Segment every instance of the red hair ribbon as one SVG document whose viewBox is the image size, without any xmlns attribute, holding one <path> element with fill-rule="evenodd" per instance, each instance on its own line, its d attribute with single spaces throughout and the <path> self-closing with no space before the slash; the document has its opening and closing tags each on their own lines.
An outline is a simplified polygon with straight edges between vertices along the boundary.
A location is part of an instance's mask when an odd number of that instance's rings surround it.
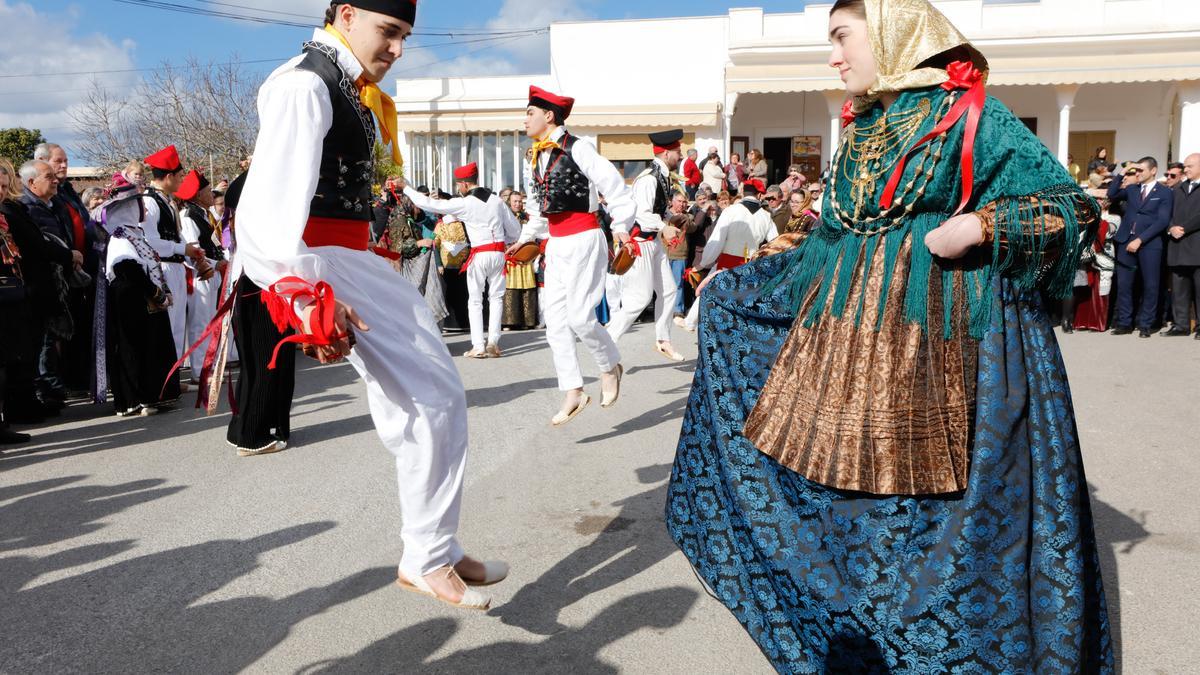
<svg viewBox="0 0 1200 675">
<path fill-rule="evenodd" d="M 334 291 L 327 282 L 321 281 L 314 285 L 298 277 L 284 277 L 261 294 L 273 322 L 282 330 L 289 325 L 296 330 L 296 334 L 285 338 L 278 343 L 267 368 L 274 371 L 280 349 L 286 344 L 304 344 L 314 346 L 329 346 L 348 337 L 348 333 L 338 333 L 334 319 L 336 304 Z M 310 300 L 314 306 L 310 322 L 312 332 L 308 334 L 296 311 L 297 304 Z"/>
<path fill-rule="evenodd" d="M 843 129 L 855 121 L 856 117 L 855 113 L 853 111 L 853 99 L 848 99 L 844 102 L 841 113 L 842 127 Z"/>
<path fill-rule="evenodd" d="M 918 149 L 949 129 L 965 115 L 967 120 L 964 132 L 961 157 L 962 197 L 954 215 L 961 213 L 969 202 L 973 189 L 973 151 L 979 123 L 986 101 L 986 96 L 983 75 L 971 62 L 957 61 L 948 65 L 946 69 L 949 80 L 940 86 L 949 92 L 958 89 L 967 90 L 934 129 L 915 143 L 900 159 L 887 184 L 881 197 L 880 206 L 886 210 L 892 206 L 896 190 L 906 167 L 907 162 Z"/>
</svg>

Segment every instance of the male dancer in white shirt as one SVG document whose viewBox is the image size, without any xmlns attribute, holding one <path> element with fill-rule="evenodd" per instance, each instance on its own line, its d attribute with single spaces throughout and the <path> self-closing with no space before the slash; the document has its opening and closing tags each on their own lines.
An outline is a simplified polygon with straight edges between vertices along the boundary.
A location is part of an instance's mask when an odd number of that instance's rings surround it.
<svg viewBox="0 0 1200 675">
<path fill-rule="evenodd" d="M 681 160 L 680 149 L 684 131 L 677 129 L 649 135 L 654 153 L 653 163 L 635 179 L 632 190 L 636 207 L 636 223 L 629 233 L 633 243 L 627 244 L 636 254 L 633 265 L 621 280 L 621 306 L 614 311 L 607 328 L 614 341 L 619 341 L 654 298 L 656 351 L 672 361 L 679 362 L 685 360 L 671 345 L 671 329 L 678 290 L 666 251 L 668 244 L 684 234 L 678 227 L 668 224 L 668 210 L 674 193 L 683 190 L 672 177 Z"/>
<path fill-rule="evenodd" d="M 574 344 L 577 336 L 591 353 L 601 373 L 602 407 L 611 407 L 619 397 L 623 370 L 616 344 L 597 319 L 595 311 L 603 299 L 608 265 L 608 245 L 596 216 L 600 194 L 604 195 L 615 238 L 623 244 L 627 243 L 637 208 L 619 171 L 590 144 L 571 134 L 563 127 L 575 100 L 532 86 L 526 114 L 525 131 L 535 142 L 530 152 L 531 162 L 526 177 L 527 208 L 530 218 L 522 232 L 520 240 L 509 253 L 549 232 L 545 253 L 545 284 L 543 296 L 547 339 L 552 351 L 560 390 L 565 392 L 562 408 L 550 421 L 555 427 L 568 423 L 592 401 L 585 391 Z"/>
<path fill-rule="evenodd" d="M 764 243 L 772 241 L 779 236 L 769 210 L 761 205 L 760 196 L 765 190 L 760 179 L 751 179 L 742 185 L 743 199 L 725 209 L 721 214 L 706 244 L 700 260 L 696 263 L 695 268 L 700 270 L 709 269 L 709 273 L 696 290 L 698 296 L 714 276 L 721 271 L 736 268 L 749 261 Z M 683 326 L 694 333 L 698 324 L 700 302 L 692 304 Z"/>
<path fill-rule="evenodd" d="M 509 207 L 487 188 L 479 187 L 478 164 L 472 163 L 455 170 L 454 175 L 459 198 L 444 200 L 433 199 L 410 187 L 402 177 L 397 183 L 416 207 L 423 211 L 452 216 L 464 224 L 472 251 L 460 272 L 467 275 L 469 319 L 472 349 L 464 355 L 471 358 L 497 358 L 502 355 L 499 346 L 503 315 L 504 297 L 507 289 L 505 275 L 505 249 L 520 237 L 521 226 Z M 485 346 L 483 319 L 483 297 L 486 285 L 489 302 L 489 320 Z"/>
<path fill-rule="evenodd" d="M 204 252 L 195 241 L 184 241 L 179 214 L 171 196 L 181 187 L 185 173 L 175 146 L 170 145 L 144 159 L 152 171 L 151 179 L 142 197 L 145 214 L 143 225 L 147 241 L 160 258 L 165 278 L 173 298 L 173 304 L 167 309 L 177 357 L 183 354 L 186 347 L 188 293 L 187 280 L 189 260 L 200 260 L 204 258 Z"/>
<path fill-rule="evenodd" d="M 273 318 L 290 322 L 323 363 L 346 357 L 366 383 L 370 410 L 380 439 L 396 458 L 403 523 L 400 534 L 404 544 L 398 584 L 461 608 L 487 609 L 491 599 L 467 585 L 486 585 L 504 579 L 509 569 L 502 563 L 484 563 L 465 556 L 457 537 L 467 442 L 465 390 L 424 299 L 411 284 L 404 283 L 386 260 L 369 251 L 375 123 L 379 123 L 384 142 L 395 144 L 397 119 L 391 101 L 376 85 L 402 55 L 404 40 L 411 34 L 416 8 L 414 0 L 355 0 L 330 6 L 324 30 L 317 30 L 302 54 L 273 72 L 259 92 L 258 108 L 262 124 L 238 214 L 236 270 L 262 289 Z M 351 350 L 351 328 L 357 338 Z"/>
<path fill-rule="evenodd" d="M 218 229 L 210 210 L 213 203 L 213 194 L 209 180 L 196 169 L 187 174 L 175 196 L 183 203 L 179 209 L 180 229 L 185 240 L 195 242 L 204 252 L 209 265 L 214 269 L 210 274 L 203 263 L 196 271 L 191 286 L 191 292 L 187 297 L 187 328 L 186 345 L 191 345 L 198 339 L 217 313 L 222 285 L 227 264 L 224 251 L 214 237 L 214 232 Z M 202 373 L 206 350 L 197 348 L 190 356 L 191 377 L 197 384 Z"/>
</svg>

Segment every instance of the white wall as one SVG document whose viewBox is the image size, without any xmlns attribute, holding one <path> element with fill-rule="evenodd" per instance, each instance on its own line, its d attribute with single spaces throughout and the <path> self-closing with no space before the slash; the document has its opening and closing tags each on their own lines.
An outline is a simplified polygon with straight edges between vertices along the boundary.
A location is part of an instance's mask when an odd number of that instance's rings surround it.
<svg viewBox="0 0 1200 675">
<path fill-rule="evenodd" d="M 824 96 L 818 93 L 781 93 L 777 94 L 748 94 L 739 97 L 732 126 L 732 136 L 749 136 L 752 148 L 762 149 L 764 139 L 768 137 L 789 137 L 799 135 L 822 136 L 822 151 L 823 161 L 828 161 L 832 154 L 833 142 L 830 138 L 830 117 Z"/>
<path fill-rule="evenodd" d="M 1172 83 L 1084 84 L 1077 93 L 1071 113 L 1070 131 L 1116 131 L 1116 142 L 1111 154 L 1118 161 L 1134 160 L 1147 155 L 1155 156 L 1161 162 L 1165 161 L 1169 145 L 1169 120 L 1172 103 Z M 990 88 L 990 93 L 1000 99 L 1019 117 L 1038 117 L 1038 137 L 1056 152 L 1059 117 L 1054 88 L 1049 86 L 997 87 Z"/>
<path fill-rule="evenodd" d="M 551 30 L 551 80 L 555 82 L 556 92 L 574 97 L 580 107 L 635 105 L 711 103 L 714 108 L 724 100 L 724 71 L 727 58 L 725 16 L 660 20 L 553 23 Z M 686 65 L 679 56 L 683 45 L 691 45 Z"/>
</svg>

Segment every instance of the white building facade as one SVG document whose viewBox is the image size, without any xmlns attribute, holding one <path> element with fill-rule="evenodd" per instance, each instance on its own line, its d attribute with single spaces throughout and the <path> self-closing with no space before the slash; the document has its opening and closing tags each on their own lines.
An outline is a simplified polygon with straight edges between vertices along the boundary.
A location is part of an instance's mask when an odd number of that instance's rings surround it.
<svg viewBox="0 0 1200 675">
<path fill-rule="evenodd" d="M 760 9 L 733 9 L 725 16 L 648 20 L 565 22 L 550 26 L 550 73 L 515 77 L 440 78 L 398 80 L 396 100 L 409 181 L 448 189 L 453 168 L 473 160 L 481 164 L 482 182 L 497 188 L 519 185 L 524 152 L 530 145 L 522 126 L 530 83 L 577 99 L 568 127 L 574 134 L 591 140 L 632 179 L 650 157 L 649 132 L 683 127 L 686 147 L 717 148 L 723 160 L 756 147 L 764 152 L 776 180 L 794 163 L 816 173 L 829 162 L 839 130 L 844 91 L 835 71 L 827 65 L 830 47 L 826 36 L 830 3 L 808 4 L 802 13 L 766 14 Z M 1111 160 L 1134 160 L 1149 154 L 1163 163 L 1200 150 L 1200 0 L 1046 0 L 998 3 L 987 0 L 934 0 L 936 4 L 990 60 L 989 92 L 1010 107 L 1064 162 L 1069 154 L 1083 166 L 1098 146 L 1107 146 Z"/>
</svg>

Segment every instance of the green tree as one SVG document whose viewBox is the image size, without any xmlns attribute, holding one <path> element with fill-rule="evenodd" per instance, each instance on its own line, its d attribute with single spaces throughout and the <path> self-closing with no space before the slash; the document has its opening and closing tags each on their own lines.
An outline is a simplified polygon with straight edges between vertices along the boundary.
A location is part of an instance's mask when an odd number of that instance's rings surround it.
<svg viewBox="0 0 1200 675">
<path fill-rule="evenodd" d="M 375 180 L 376 186 L 382 186 L 390 176 L 404 176 L 404 169 L 393 161 L 392 155 L 389 146 L 385 146 L 381 142 L 377 141 L 374 148 L 375 168 Z"/>
<path fill-rule="evenodd" d="M 36 129 L 16 128 L 0 129 L 0 157 L 8 158 L 18 167 L 23 163 L 32 159 L 34 150 L 38 144 L 46 142 L 40 130 Z"/>
</svg>

